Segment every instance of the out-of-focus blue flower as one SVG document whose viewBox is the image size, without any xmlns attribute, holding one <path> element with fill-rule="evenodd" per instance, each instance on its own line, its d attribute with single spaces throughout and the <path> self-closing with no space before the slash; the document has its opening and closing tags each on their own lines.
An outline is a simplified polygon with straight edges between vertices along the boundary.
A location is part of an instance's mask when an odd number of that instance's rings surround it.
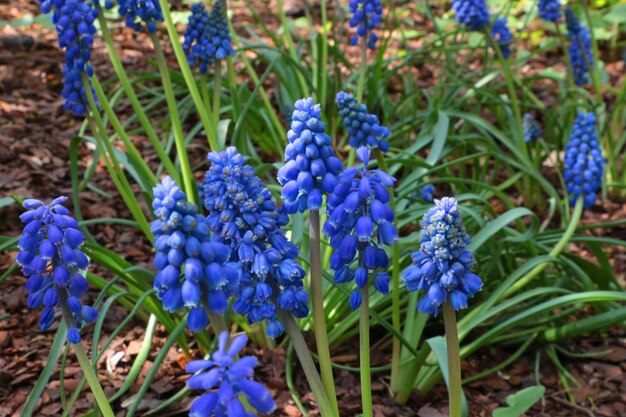
<svg viewBox="0 0 626 417">
<path fill-rule="evenodd" d="M 26 199 L 23 204 L 27 210 L 19 217 L 25 225 L 22 236 L 18 242 L 19 253 L 16 261 L 22 268 L 22 272 L 27 278 L 26 289 L 29 294 L 27 304 L 33 309 L 45 306 L 39 322 L 41 330 L 46 330 L 51 326 L 58 311 L 62 311 L 68 322 L 68 340 L 72 343 L 79 343 L 81 339 L 79 331 L 84 322 L 93 322 L 99 315 L 94 308 L 81 305 L 80 298 L 86 292 L 88 285 L 84 275 L 90 263 L 88 258 L 81 249 L 85 237 L 78 229 L 78 223 L 61 204 L 66 201 L 68 197 L 59 197 L 46 205 L 40 200 Z"/>
<path fill-rule="evenodd" d="M 513 40 L 513 36 L 508 27 L 506 18 L 497 18 L 494 22 L 491 28 L 490 32 L 492 37 L 499 47 L 501 51 L 504 58 L 508 58 L 510 55 L 510 45 Z"/>
<path fill-rule="evenodd" d="M 472 253 L 466 246 L 472 241 L 466 231 L 455 198 L 445 197 L 440 200 L 435 199 L 435 205 L 425 215 L 421 225 L 420 250 L 412 254 L 413 264 L 402 273 L 408 291 L 425 291 L 426 295 L 419 301 L 418 308 L 420 312 L 437 315 L 438 309 L 444 301 L 449 301 L 455 310 L 467 307 L 468 299 L 482 289 L 482 280 L 470 271 L 476 262 Z"/>
<path fill-rule="evenodd" d="M 526 113 L 523 117 L 523 126 L 524 136 L 525 142 L 531 142 L 537 139 L 543 135 L 543 131 L 542 131 L 534 117 L 530 113 Z"/>
<path fill-rule="evenodd" d="M 374 49 L 378 38 L 373 30 L 381 24 L 383 10 L 381 0 L 350 0 L 349 5 L 349 12 L 353 14 L 349 22 L 352 28 L 357 28 L 357 33 L 351 37 L 350 41 L 351 45 L 357 45 L 359 38 L 363 38 L 370 49 Z"/>
<path fill-rule="evenodd" d="M 158 0 L 118 0 L 119 12 L 120 15 L 125 17 L 126 27 L 131 28 L 137 31 L 152 33 L 156 31 L 158 22 L 163 22 L 164 19 L 160 4 Z"/>
<path fill-rule="evenodd" d="M 566 20 L 566 24 L 570 41 L 569 52 L 573 71 L 574 81 L 577 86 L 586 85 L 589 81 L 589 74 L 594 70 L 594 60 L 591 37 L 588 29 L 582 26 L 578 18 L 571 7 L 567 7 L 565 11 Z"/>
<path fill-rule="evenodd" d="M 605 162 L 596 132 L 596 116 L 591 112 L 586 114 L 579 112 L 566 147 L 564 162 L 564 177 L 567 191 L 570 197 L 570 206 L 574 206 L 578 198 L 582 197 L 584 201 L 583 205 L 585 209 L 591 207 L 596 199 L 596 193 L 601 187 Z"/>
<path fill-rule="evenodd" d="M 227 308 L 227 300 L 237 283 L 237 272 L 230 260 L 230 247 L 218 241 L 211 241 L 209 237 L 209 226 L 205 217 L 197 213 L 196 205 L 187 201 L 186 195 L 170 177 L 165 177 L 154 189 L 154 199 L 152 205 L 156 219 L 151 223 L 151 230 L 155 237 L 154 244 L 156 254 L 153 263 L 158 271 L 154 283 L 154 287 L 166 310 L 175 311 L 183 307 L 189 308 L 188 327 L 193 332 L 202 331 L 208 324 L 206 309 L 216 314 L 223 314 Z"/>
<path fill-rule="evenodd" d="M 395 244 L 398 240 L 398 234 L 393 223 L 394 214 L 390 204 L 390 196 L 386 188 L 392 186 L 396 179 L 380 170 L 368 170 L 367 166 L 370 158 L 370 150 L 366 147 L 361 147 L 355 152 L 364 165 L 363 168 L 347 168 L 340 174 L 338 184 L 327 200 L 328 216 L 323 228 L 324 233 L 330 238 L 330 244 L 334 251 L 330 259 L 330 266 L 335 272 L 334 279 L 336 283 L 343 283 L 354 280 L 359 289 L 367 285 L 370 271 L 384 270 L 375 274 L 373 281 L 375 289 L 384 294 L 388 292 L 389 275 L 385 270 L 388 265 L 388 257 L 382 246 Z M 354 292 L 350 304 L 353 309 L 359 308 L 361 302 L 359 292 Z M 357 257 L 357 266 L 352 265 Z"/>
<path fill-rule="evenodd" d="M 561 4 L 559 0 L 539 0 L 538 7 L 540 17 L 547 21 L 556 22 L 560 19 L 562 15 L 561 10 Z"/>
<path fill-rule="evenodd" d="M 241 397 L 245 397 L 248 403 L 259 412 L 266 414 L 272 413 L 276 407 L 275 403 L 266 387 L 260 383 L 253 380 L 254 370 L 257 360 L 254 356 L 245 356 L 238 359 L 235 358 L 247 343 L 247 336 L 241 335 L 234 338 L 227 348 L 228 336 L 227 332 L 222 332 L 218 339 L 218 348 L 208 360 L 197 360 L 190 362 L 186 365 L 186 372 L 195 374 L 186 382 L 190 389 L 208 391 L 196 399 L 192 405 L 189 413 L 189 417 L 251 417 L 256 415 L 246 410 L 240 400 Z"/>
<path fill-rule="evenodd" d="M 336 97 L 336 103 L 338 107 L 339 116 L 343 119 L 342 123 L 349 135 L 349 144 L 356 149 L 362 146 L 368 146 L 372 148 L 378 148 L 385 153 L 389 150 L 389 144 L 386 139 L 390 136 L 390 132 L 387 127 L 381 126 L 378 117 L 374 114 L 369 114 L 365 104 L 360 104 L 353 95 L 345 92 L 339 92 Z"/>
<path fill-rule="evenodd" d="M 209 17 L 209 29 L 210 41 L 212 46 L 212 50 L 216 60 L 222 60 L 234 54 L 234 50 L 231 43 L 232 39 L 229 30 L 226 13 L 225 5 L 223 0 L 217 0 L 214 5 Z"/>
<path fill-rule="evenodd" d="M 41 12 L 46 13 L 53 11 L 52 20 L 58 34 L 60 47 L 66 50 L 66 60 L 62 69 L 64 86 L 61 96 L 65 99 L 64 108 L 78 115 L 83 116 L 89 105 L 82 78 L 84 73 L 89 78 L 93 73 L 93 68 L 90 62 L 91 51 L 93 44 L 93 38 L 97 31 L 94 22 L 98 14 L 89 1 L 81 0 L 38 0 L 41 6 Z"/>
<path fill-rule="evenodd" d="M 428 203 L 433 203 L 434 201 L 434 197 L 433 195 L 435 191 L 435 186 L 432 184 L 430 184 L 420 188 L 421 199 Z"/>
<path fill-rule="evenodd" d="M 484 29 L 489 23 L 490 18 L 487 6 L 485 0 L 452 0 L 452 8 L 455 12 L 455 17 L 458 22 L 473 31 L 479 31 Z"/>
<path fill-rule="evenodd" d="M 322 203 L 322 195 L 331 193 L 337 183 L 337 176 L 341 170 L 342 163 L 334 154 L 329 135 L 325 133 L 326 124 L 321 121 L 321 108 L 319 104 L 314 104 L 313 98 L 307 98 L 296 101 L 292 119 L 291 128 L 288 133 L 289 144 L 286 146 L 284 155 L 285 165 L 278 170 L 278 181 L 283 186 L 282 193 L 285 211 L 290 214 L 307 210 L 318 210 Z"/>
</svg>

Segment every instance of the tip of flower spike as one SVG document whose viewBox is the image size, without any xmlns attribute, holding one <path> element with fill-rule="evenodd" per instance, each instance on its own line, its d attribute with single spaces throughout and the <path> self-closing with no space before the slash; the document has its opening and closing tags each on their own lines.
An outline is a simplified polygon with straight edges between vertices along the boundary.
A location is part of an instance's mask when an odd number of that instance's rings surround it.
<svg viewBox="0 0 626 417">
<path fill-rule="evenodd" d="M 368 164 L 370 159 L 371 153 L 371 152 L 368 147 L 364 146 L 362 146 L 356 150 L 356 154 L 359 160 L 367 167 Z"/>
</svg>

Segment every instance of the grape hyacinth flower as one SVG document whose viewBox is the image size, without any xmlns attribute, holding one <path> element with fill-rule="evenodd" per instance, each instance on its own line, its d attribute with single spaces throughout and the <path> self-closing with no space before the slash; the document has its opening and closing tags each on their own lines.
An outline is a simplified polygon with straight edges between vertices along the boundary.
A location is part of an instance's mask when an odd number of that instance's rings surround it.
<svg viewBox="0 0 626 417">
<path fill-rule="evenodd" d="M 412 254 L 413 264 L 402 273 L 408 291 L 425 291 L 426 295 L 421 299 L 418 305 L 418 310 L 425 314 L 438 313 L 438 308 L 446 301 L 450 301 L 451 306 L 456 310 L 467 307 L 468 299 L 482 289 L 482 280 L 470 271 L 476 262 L 472 253 L 466 246 L 472 241 L 466 231 L 455 198 L 445 197 L 440 200 L 435 199 L 435 205 L 425 215 L 421 224 L 420 249 Z"/>
<path fill-rule="evenodd" d="M 59 38 L 59 46 L 66 50 L 66 60 L 62 68 L 63 78 L 63 85 L 62 96 L 65 100 L 64 106 L 66 110 L 72 111 L 76 115 L 83 116 L 89 104 L 82 79 L 83 75 L 91 77 L 94 71 L 90 61 L 93 38 L 97 31 L 94 22 L 98 14 L 89 1 L 83 0 L 67 0 L 62 2 L 53 0 L 39 0 L 42 13 L 49 13 L 54 9 L 52 19 Z"/>
<path fill-rule="evenodd" d="M 323 228 L 324 233 L 330 238 L 330 244 L 334 251 L 330 259 L 330 266 L 335 271 L 334 278 L 335 283 L 343 283 L 354 280 L 358 288 L 364 288 L 367 284 L 370 271 L 385 270 L 388 266 L 388 257 L 382 245 L 392 246 L 398 242 L 398 234 L 393 223 L 394 214 L 390 204 L 390 195 L 386 188 L 392 186 L 396 179 L 380 170 L 367 170 L 371 152 L 367 147 L 361 147 L 356 151 L 357 156 L 364 164 L 363 168 L 348 168 L 341 173 L 338 185 L 328 199 L 328 217 Z M 375 289 L 385 295 L 389 289 L 389 273 L 382 271 L 375 274 L 373 281 Z M 355 290 L 351 295 L 350 304 L 354 311 L 361 305 L 361 294 Z M 351 266 L 358 254 L 357 267 Z"/>
<path fill-rule="evenodd" d="M 212 47 L 211 51 L 215 59 L 219 61 L 225 59 L 234 54 L 234 50 L 232 46 L 232 39 L 229 30 L 226 14 L 225 4 L 223 0 L 216 0 L 209 16 L 209 34 L 210 42 Z"/>
<path fill-rule="evenodd" d="M 503 58 L 507 59 L 510 55 L 510 46 L 513 40 L 513 36 L 508 27 L 506 18 L 497 18 L 494 22 L 491 28 L 490 33 L 492 38 L 496 42 L 500 49 L 502 53 Z"/>
<path fill-rule="evenodd" d="M 201 74 L 205 74 L 208 70 L 208 68 L 214 61 L 214 56 L 211 51 L 210 39 L 208 33 L 209 15 L 203 3 L 194 3 L 191 7 L 191 13 L 184 35 L 183 49 L 187 57 L 188 62 L 190 66 L 197 66 Z"/>
<path fill-rule="evenodd" d="M 543 132 L 534 118 L 530 113 L 526 113 L 523 117 L 523 123 L 524 139 L 526 143 L 531 142 L 537 139 L 543 135 Z"/>
<path fill-rule="evenodd" d="M 80 248 L 84 241 L 83 233 L 78 230 L 78 223 L 61 204 L 66 201 L 68 197 L 58 197 L 47 205 L 37 199 L 26 199 L 23 204 L 27 210 L 19 217 L 25 225 L 22 236 L 18 242 L 19 253 L 16 261 L 22 268 L 22 272 L 27 278 L 26 289 L 29 294 L 27 303 L 29 308 L 45 307 L 39 321 L 41 330 L 46 330 L 52 325 L 56 312 L 61 311 L 67 322 L 69 342 L 75 344 L 81 341 L 79 330 L 83 324 L 93 322 L 99 314 L 93 307 L 81 305 L 80 298 L 86 292 L 88 285 L 84 275 L 90 263 L 88 258 Z"/>
<path fill-rule="evenodd" d="M 196 399 L 192 405 L 189 413 L 189 417 L 248 417 L 255 416 L 254 412 L 246 411 L 239 398 L 243 396 L 254 409 L 265 414 L 272 413 L 276 408 L 275 403 L 266 387 L 260 383 L 253 380 L 254 368 L 258 360 L 253 356 L 246 356 L 236 359 L 236 357 L 246 345 L 248 340 L 247 335 L 241 335 L 234 338 L 227 348 L 228 333 L 224 331 L 218 336 L 218 349 L 211 356 L 210 360 L 197 360 L 189 362 L 186 366 L 186 372 L 195 374 L 187 381 L 188 387 L 193 390 L 209 391 Z"/>
<path fill-rule="evenodd" d="M 592 48 L 592 43 L 589 29 L 581 25 L 578 18 L 572 9 L 568 7 L 565 12 L 566 20 L 566 25 L 568 32 L 568 36 L 571 42 L 569 49 L 568 47 L 573 71 L 574 81 L 577 86 L 586 85 L 589 81 L 589 73 L 593 72 L 594 64 L 594 58 Z"/>
<path fill-rule="evenodd" d="M 156 32 L 158 22 L 163 22 L 164 19 L 160 4 L 158 0 L 118 0 L 119 10 L 120 15 L 125 17 L 125 23 L 127 27 L 139 32 L 144 32 L 152 33 Z"/>
<path fill-rule="evenodd" d="M 569 139 L 566 145 L 564 161 L 564 177 L 567 191 L 570 197 L 570 205 L 574 207 L 578 198 L 583 197 L 583 208 L 587 209 L 592 206 L 596 199 L 596 193 L 601 187 L 605 162 L 596 132 L 596 118 L 593 112 L 585 113 L 579 112 Z"/>
<path fill-rule="evenodd" d="M 286 146 L 284 155 L 285 165 L 278 170 L 278 181 L 283 186 L 282 193 L 285 211 L 290 214 L 307 210 L 319 210 L 322 203 L 322 195 L 331 193 L 337 183 L 337 176 L 341 170 L 342 166 L 341 160 L 334 156 L 334 151 L 331 145 L 331 137 L 325 133 L 326 124 L 321 121 L 321 108 L 319 104 L 314 104 L 313 98 L 307 98 L 296 101 L 292 119 L 291 128 L 288 133 L 289 144 Z"/>
<path fill-rule="evenodd" d="M 189 308 L 188 327 L 192 332 L 202 331 L 208 324 L 208 317 L 205 309 L 215 314 L 223 314 L 227 308 L 227 300 L 237 282 L 237 273 L 233 264 L 229 264 L 230 248 L 221 242 L 210 240 L 208 223 L 205 217 L 198 214 L 196 205 L 188 201 L 186 195 L 170 177 L 165 177 L 154 189 L 154 199 L 152 205 L 156 219 L 151 223 L 151 230 L 155 237 L 154 245 L 156 253 L 153 263 L 159 272 L 155 275 L 154 287 L 166 310 L 172 312 L 184 307 Z"/>
<path fill-rule="evenodd" d="M 557 22 L 562 16 L 561 10 L 561 4 L 559 0 L 539 0 L 538 7 L 539 14 L 542 19 L 553 22 Z"/>
<path fill-rule="evenodd" d="M 432 203 L 434 202 L 434 198 L 433 194 L 435 191 L 435 186 L 432 184 L 430 184 L 420 188 L 421 199 L 428 203 Z"/>
<path fill-rule="evenodd" d="M 349 142 L 352 147 L 356 149 L 362 146 L 368 146 L 372 148 L 378 148 L 383 152 L 389 151 L 389 144 L 386 139 L 390 136 L 390 132 L 387 127 L 381 126 L 378 117 L 374 114 L 368 114 L 366 104 L 360 104 L 353 95 L 345 92 L 339 92 L 336 97 L 336 102 L 338 109 L 339 116 L 343 119 L 342 123 L 349 135 Z"/>
<path fill-rule="evenodd" d="M 350 0 L 349 5 L 349 12 L 353 15 L 349 21 L 350 27 L 357 28 L 357 33 L 350 38 L 350 45 L 357 45 L 359 38 L 363 38 L 369 48 L 373 50 L 379 37 L 372 31 L 381 24 L 383 10 L 381 0 Z"/>
<path fill-rule="evenodd" d="M 488 9 L 485 0 L 452 0 L 452 8 L 455 12 L 455 19 L 461 24 L 465 26 L 472 31 L 480 31 L 487 27 L 490 19 Z"/>
</svg>

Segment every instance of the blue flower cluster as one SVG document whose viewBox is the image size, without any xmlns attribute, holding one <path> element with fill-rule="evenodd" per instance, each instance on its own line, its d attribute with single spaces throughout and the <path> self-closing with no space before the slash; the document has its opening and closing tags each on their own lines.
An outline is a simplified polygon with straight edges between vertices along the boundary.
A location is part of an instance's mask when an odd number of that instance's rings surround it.
<svg viewBox="0 0 626 417">
<path fill-rule="evenodd" d="M 506 18 L 499 18 L 495 20 L 490 31 L 492 37 L 499 47 L 501 51 L 504 58 L 508 58 L 510 55 L 510 46 L 513 40 L 513 36 L 508 27 Z"/>
<path fill-rule="evenodd" d="M 156 31 L 158 22 L 163 22 L 164 19 L 160 4 L 158 0 L 118 0 L 119 12 L 120 15 L 125 17 L 126 27 L 131 28 L 137 31 L 146 31 L 149 33 L 153 33 Z"/>
<path fill-rule="evenodd" d="M 156 254 L 153 262 L 158 271 L 154 283 L 154 287 L 166 310 L 173 312 L 183 307 L 189 308 L 188 327 L 192 332 L 202 331 L 209 323 L 205 308 L 216 314 L 221 314 L 227 310 L 227 300 L 237 282 L 237 271 L 230 262 L 230 249 L 226 244 L 209 240 L 209 226 L 206 218 L 198 213 L 196 205 L 187 201 L 186 195 L 170 177 L 166 177 L 153 189 L 154 198 L 152 205 L 156 219 L 151 223 L 151 230 L 155 237 L 154 245 Z M 182 282 L 180 276 L 184 270 Z"/>
<path fill-rule="evenodd" d="M 543 135 L 543 132 L 534 118 L 531 113 L 526 113 L 523 117 L 523 124 L 522 122 L 523 127 L 524 137 L 525 142 L 531 142 L 537 139 Z"/>
<path fill-rule="evenodd" d="M 296 101 L 292 117 L 291 128 L 288 133 L 289 144 L 286 146 L 284 155 L 285 165 L 278 170 L 278 182 L 283 185 L 282 196 L 286 212 L 292 214 L 298 212 L 303 212 L 307 209 L 318 210 L 322 203 L 322 196 L 333 191 L 337 183 L 337 176 L 341 170 L 342 166 L 341 160 L 334 156 L 334 151 L 331 145 L 331 137 L 325 133 L 326 124 L 321 121 L 321 108 L 319 104 L 314 104 L 313 98 L 307 98 Z"/>
<path fill-rule="evenodd" d="M 571 42 L 568 48 L 573 69 L 574 83 L 578 86 L 586 85 L 589 81 L 589 74 L 593 71 L 594 65 L 594 58 L 592 48 L 592 43 L 589 29 L 581 25 L 578 18 L 571 7 L 567 7 L 565 12 L 566 20 L 566 25 L 568 32 L 568 36 Z"/>
<path fill-rule="evenodd" d="M 187 56 L 188 61 L 191 66 L 198 66 L 200 73 L 205 74 L 211 64 L 234 54 L 234 50 L 231 44 L 231 37 L 228 28 L 228 24 L 226 20 L 223 1 L 217 0 L 209 16 L 203 3 L 196 3 L 192 5 L 191 11 L 192 11 L 184 36 L 183 48 Z"/>
<path fill-rule="evenodd" d="M 27 198 L 22 205 L 28 210 L 19 217 L 25 225 L 22 236 L 18 242 L 19 253 L 16 261 L 22 268 L 23 273 L 27 278 L 26 289 L 29 294 L 27 303 L 29 308 L 38 308 L 43 305 L 44 309 L 39 322 L 41 330 L 46 330 L 52 325 L 56 312 L 60 310 L 68 322 L 68 339 L 70 343 L 79 343 L 81 339 L 79 331 L 84 322 L 93 322 L 99 315 L 94 308 L 81 305 L 80 298 L 86 292 L 88 284 L 84 276 L 90 262 L 84 252 L 80 249 L 84 241 L 84 235 L 77 229 L 78 223 L 61 204 L 66 201 L 68 197 L 60 197 L 46 205 L 41 201 Z"/>
<path fill-rule="evenodd" d="M 65 100 L 64 106 L 66 110 L 71 111 L 80 116 L 84 115 L 89 105 L 82 78 L 83 74 L 90 78 L 93 73 L 93 68 L 90 62 L 91 51 L 96 30 L 94 22 L 98 14 L 89 0 L 38 0 L 41 5 L 41 12 L 46 13 L 53 11 L 52 20 L 58 34 L 60 47 L 66 50 L 66 60 L 62 70 L 64 87 L 62 91 L 62 96 Z"/>
<path fill-rule="evenodd" d="M 562 16 L 561 10 L 561 4 L 559 0 L 539 0 L 538 6 L 538 10 L 541 18 L 545 20 L 553 22 L 557 22 Z"/>
<path fill-rule="evenodd" d="M 378 38 L 373 30 L 381 24 L 383 10 L 381 0 L 349 0 L 349 11 L 352 15 L 349 23 L 352 28 L 357 28 L 357 34 L 351 37 L 350 41 L 351 45 L 357 45 L 359 37 L 363 38 L 367 40 L 367 44 L 370 49 L 374 49 Z"/>
<path fill-rule="evenodd" d="M 353 95 L 345 92 L 339 92 L 336 96 L 336 103 L 338 107 L 339 116 L 343 119 L 343 125 L 346 129 L 349 135 L 349 144 L 356 149 L 362 146 L 368 146 L 372 148 L 378 148 L 385 153 L 389 150 L 389 144 L 386 139 L 390 136 L 390 132 L 387 127 L 381 126 L 378 117 L 374 114 L 369 114 L 365 104 L 360 104 Z"/>
<path fill-rule="evenodd" d="M 231 261 L 238 263 L 238 282 L 233 310 L 240 314 L 246 315 L 250 324 L 266 320 L 268 324 L 267 332 L 270 337 L 276 337 L 284 332 L 283 325 L 276 319 L 276 307 L 290 312 L 295 316 L 300 318 L 308 315 L 308 295 L 303 288 L 304 271 L 296 261 L 299 252 L 297 247 L 286 239 L 283 229 L 290 219 L 282 210 L 276 208 L 270 192 L 256 175 L 254 168 L 245 164 L 245 158 L 232 146 L 221 152 L 211 152 L 208 157 L 211 165 L 206 174 L 204 186 L 204 205 L 208 212 L 208 225 L 214 236 L 225 242 L 232 250 Z"/>
<path fill-rule="evenodd" d="M 489 23 L 490 18 L 487 6 L 485 0 L 452 0 L 452 8 L 455 12 L 455 17 L 458 22 L 473 31 L 479 31 L 484 29 Z"/>
<path fill-rule="evenodd" d="M 228 332 L 222 332 L 218 338 L 218 349 L 212 355 L 210 360 L 197 360 L 190 362 L 186 365 L 186 372 L 196 374 L 191 376 L 187 382 L 188 387 L 193 390 L 209 391 L 196 399 L 191 407 L 189 417 L 251 417 L 256 415 L 246 410 L 238 397 L 243 396 L 253 408 L 262 413 L 267 414 L 272 413 L 276 407 L 275 403 L 266 387 L 260 383 L 253 380 L 254 371 L 257 361 L 255 356 L 246 356 L 236 359 L 236 357 L 245 346 L 248 340 L 247 336 L 241 335 L 234 338 L 227 348 Z"/>
<path fill-rule="evenodd" d="M 579 112 L 569 139 L 566 145 L 564 161 L 564 175 L 567 191 L 570 196 L 570 205 L 574 206 L 579 197 L 583 198 L 583 205 L 585 209 L 591 207 L 596 199 L 596 193 L 601 187 L 605 162 L 596 132 L 596 116 L 590 112 L 586 114 Z"/>
<path fill-rule="evenodd" d="M 354 279 L 358 288 L 363 288 L 367 285 L 369 272 L 379 269 L 386 269 L 388 265 L 388 257 L 381 245 L 392 245 L 398 242 L 398 234 L 393 223 L 394 214 L 390 204 L 390 195 L 386 188 L 392 186 L 396 179 L 380 170 L 368 170 L 367 166 L 370 158 L 370 150 L 366 147 L 361 147 L 355 152 L 364 165 L 363 168 L 352 167 L 344 170 L 339 177 L 338 185 L 328 199 L 328 217 L 323 228 L 324 233 L 330 238 L 330 244 L 334 251 L 330 259 L 330 266 L 335 272 L 334 277 L 335 283 L 345 283 Z M 385 295 L 388 291 L 390 276 L 385 270 L 375 275 L 373 281 L 375 289 Z M 351 294 L 350 305 L 354 311 L 361 305 L 361 294 L 356 291 Z M 352 264 L 358 254 L 358 265 L 355 269 Z"/>
<path fill-rule="evenodd" d="M 422 200 L 429 203 L 433 203 L 434 201 L 434 197 L 433 195 L 435 191 L 435 186 L 432 184 L 430 184 L 420 188 L 420 192 Z"/>
<path fill-rule="evenodd" d="M 418 308 L 420 312 L 437 315 L 439 306 L 445 301 L 449 301 L 455 310 L 467 307 L 468 299 L 482 288 L 482 280 L 470 271 L 476 262 L 472 253 L 466 246 L 472 241 L 466 231 L 455 198 L 445 197 L 440 200 L 435 200 L 435 205 L 425 215 L 421 224 L 420 249 L 412 255 L 413 264 L 402 273 L 408 291 L 426 291 L 426 295 L 419 301 Z"/>
</svg>

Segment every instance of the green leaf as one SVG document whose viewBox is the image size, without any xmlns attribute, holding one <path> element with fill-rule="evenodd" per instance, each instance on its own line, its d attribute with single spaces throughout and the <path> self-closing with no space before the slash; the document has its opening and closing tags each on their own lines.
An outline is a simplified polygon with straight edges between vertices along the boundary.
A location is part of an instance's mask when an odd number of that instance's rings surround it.
<svg viewBox="0 0 626 417">
<path fill-rule="evenodd" d="M 441 336 L 437 336 L 426 340 L 435 356 L 439 364 L 440 369 L 446 384 L 446 386 L 449 386 L 448 377 L 448 367 L 447 350 L 446 343 L 445 339 Z M 468 405 L 466 397 L 463 390 L 461 390 L 462 408 L 462 417 L 468 417 Z"/>
<path fill-rule="evenodd" d="M 501 407 L 494 410 L 493 417 L 517 417 L 521 415 L 531 408 L 543 395 L 545 391 L 544 387 L 540 385 L 529 387 L 507 397 L 507 403 L 510 407 Z"/>
<path fill-rule="evenodd" d="M 606 22 L 611 23 L 626 23 L 626 4 L 616 4 L 610 9 L 612 10 L 603 17 Z"/>
</svg>

